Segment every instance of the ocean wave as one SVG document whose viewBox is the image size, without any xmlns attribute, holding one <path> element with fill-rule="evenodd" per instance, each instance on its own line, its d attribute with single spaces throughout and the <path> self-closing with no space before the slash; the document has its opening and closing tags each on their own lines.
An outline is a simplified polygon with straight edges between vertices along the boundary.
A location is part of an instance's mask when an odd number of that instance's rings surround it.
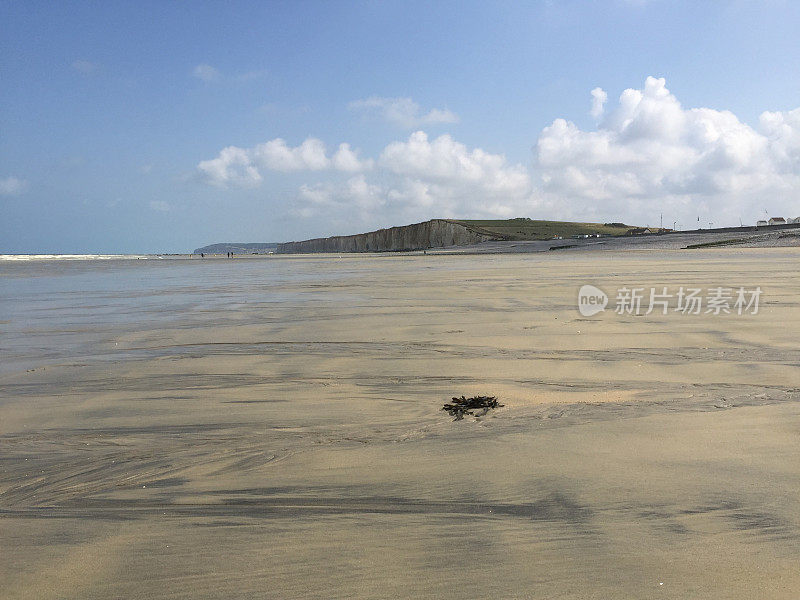
<svg viewBox="0 0 800 600">
<path fill-rule="evenodd" d="M 109 254 L 0 254 L 0 261 L 33 261 L 56 260 L 119 260 L 142 259 L 162 259 L 164 256 L 156 255 Z"/>
</svg>

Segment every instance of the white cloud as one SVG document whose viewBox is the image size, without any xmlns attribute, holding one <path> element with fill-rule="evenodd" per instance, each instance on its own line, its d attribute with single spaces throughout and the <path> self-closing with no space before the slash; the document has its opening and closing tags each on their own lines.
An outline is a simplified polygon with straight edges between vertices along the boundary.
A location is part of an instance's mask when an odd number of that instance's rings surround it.
<svg viewBox="0 0 800 600">
<path fill-rule="evenodd" d="M 347 180 L 346 189 L 347 198 L 359 208 L 364 211 L 374 211 L 382 208 L 385 204 L 385 199 L 379 186 L 367 182 L 364 174 L 360 174 Z"/>
<path fill-rule="evenodd" d="M 349 216 L 352 220 L 364 222 L 375 216 L 377 211 L 383 208 L 386 203 L 385 193 L 380 186 L 368 182 L 363 174 L 359 174 L 350 178 L 345 182 L 340 184 L 329 182 L 312 185 L 305 184 L 300 187 L 298 197 L 299 205 L 292 210 L 294 215 L 306 218 L 329 214 L 337 215 L 341 217 Z"/>
<path fill-rule="evenodd" d="M 386 146 L 375 164 L 378 183 L 369 181 L 363 173 L 349 179 L 345 184 L 327 183 L 301 186 L 293 213 L 297 216 L 336 219 L 349 215 L 360 222 L 369 223 L 403 222 L 445 216 L 478 217 L 502 217 L 524 214 L 530 207 L 531 182 L 527 170 L 521 165 L 509 165 L 504 156 L 489 153 L 478 148 L 470 150 L 446 134 L 430 141 L 424 132 L 419 131 L 410 135 L 407 141 L 392 143 Z"/>
<path fill-rule="evenodd" d="M 777 166 L 784 171 L 796 170 L 800 162 L 800 107 L 791 111 L 783 112 L 763 112 L 759 120 L 759 127 L 762 132 L 771 142 L 772 153 Z"/>
<path fill-rule="evenodd" d="M 448 109 L 433 109 L 423 114 L 420 106 L 410 98 L 387 98 L 374 96 L 369 98 L 353 101 L 347 106 L 351 110 L 361 112 L 366 114 L 379 116 L 391 124 L 407 129 L 414 129 L 422 126 L 451 123 L 458 123 L 459 117 Z"/>
<path fill-rule="evenodd" d="M 591 92 L 592 100 L 592 104 L 590 112 L 591 116 L 598 120 L 604 114 L 604 106 L 607 100 L 607 93 L 602 88 L 596 87 Z"/>
<path fill-rule="evenodd" d="M 372 168 L 375 163 L 372 159 L 361 160 L 358 156 L 358 152 L 351 149 L 350 145 L 346 143 L 342 143 L 332 158 L 333 166 L 337 169 L 343 171 L 354 172 L 368 170 Z"/>
<path fill-rule="evenodd" d="M 492 197 L 503 195 L 512 198 L 517 198 L 528 194 L 530 190 L 530 178 L 526 169 L 520 165 L 508 165 L 504 156 L 488 153 L 479 148 L 471 150 L 448 135 L 442 135 L 430 142 L 425 132 L 418 131 L 410 135 L 408 142 L 394 142 L 386 146 L 380 157 L 380 165 L 395 173 L 410 178 L 453 187 L 466 187 L 473 190 L 472 194 L 483 194 Z"/>
<path fill-rule="evenodd" d="M 733 113 L 705 108 L 685 109 L 666 87 L 665 80 L 648 77 L 642 90 L 627 89 L 620 96 L 618 105 L 594 131 L 584 131 L 571 122 L 559 118 L 543 130 L 536 147 L 537 163 L 544 192 L 552 202 L 559 203 L 571 216 L 585 218 L 616 218 L 653 224 L 662 211 L 668 221 L 677 220 L 688 227 L 698 217 L 720 224 L 735 224 L 740 217 L 750 222 L 766 207 L 774 214 L 800 212 L 800 111 L 763 113 L 757 130 L 741 122 Z"/>
<path fill-rule="evenodd" d="M 0 180 L 0 195 L 11 196 L 17 196 L 28 190 L 28 181 L 20 179 L 14 176 L 9 176 Z"/>
<path fill-rule="evenodd" d="M 231 185 L 246 187 L 251 187 L 257 185 L 262 181 L 262 177 L 252 160 L 248 150 L 232 146 L 223 149 L 216 158 L 200 162 L 198 166 L 198 170 L 204 180 L 213 185 L 224 187 Z"/>
<path fill-rule="evenodd" d="M 345 143 L 341 144 L 332 157 L 328 156 L 324 143 L 316 138 L 308 138 L 299 146 L 291 147 L 281 138 L 277 138 L 248 149 L 231 146 L 223 149 L 216 158 L 200 162 L 197 167 L 202 178 L 208 183 L 222 187 L 230 185 L 245 187 L 259 186 L 263 179 L 262 171 L 290 172 L 295 171 L 320 171 L 332 169 L 351 173 L 372 168 L 373 161 L 359 159 L 358 152 Z"/>
<path fill-rule="evenodd" d="M 266 169 L 280 171 L 313 170 L 322 170 L 330 167 L 330 160 L 327 156 L 325 146 L 321 140 L 314 138 L 308 138 L 299 146 L 293 148 L 289 147 L 283 139 L 277 138 L 262 144 L 258 145 L 249 151 L 254 164 Z"/>
<path fill-rule="evenodd" d="M 221 76 L 220 71 L 211 65 L 205 64 L 198 64 L 192 71 L 193 76 L 207 83 L 215 82 L 219 80 Z"/>
</svg>

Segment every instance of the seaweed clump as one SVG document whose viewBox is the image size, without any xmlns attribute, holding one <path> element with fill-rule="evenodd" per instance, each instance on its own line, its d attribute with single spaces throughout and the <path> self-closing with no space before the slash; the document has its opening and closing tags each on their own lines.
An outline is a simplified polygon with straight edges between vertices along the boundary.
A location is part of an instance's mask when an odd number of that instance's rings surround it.
<svg viewBox="0 0 800 600">
<path fill-rule="evenodd" d="M 454 421 L 461 420 L 467 415 L 478 417 L 486 415 L 490 409 L 502 407 L 505 405 L 499 403 L 496 397 L 490 396 L 476 396 L 468 398 L 462 395 L 461 397 L 453 397 L 451 402 L 443 405 L 442 410 L 447 411 L 449 415 L 454 417 Z"/>
</svg>

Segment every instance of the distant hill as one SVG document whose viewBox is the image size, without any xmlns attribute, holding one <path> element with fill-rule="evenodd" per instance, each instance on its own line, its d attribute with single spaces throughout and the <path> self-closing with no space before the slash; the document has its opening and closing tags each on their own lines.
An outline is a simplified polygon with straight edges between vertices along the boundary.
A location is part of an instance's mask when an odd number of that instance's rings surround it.
<svg viewBox="0 0 800 600">
<path fill-rule="evenodd" d="M 237 254 L 264 254 L 276 251 L 278 243 L 217 243 L 198 248 L 194 250 L 194 254 L 224 254 L 230 252 Z"/>
<path fill-rule="evenodd" d="M 361 252 L 382 252 L 405 251 L 476 244 L 488 241 L 549 240 L 557 236 L 564 238 L 596 235 L 611 236 L 624 235 L 632 228 L 622 223 L 582 223 L 534 220 L 526 218 L 516 218 L 503 220 L 472 220 L 434 219 L 425 222 L 351 235 L 322 238 L 282 243 L 277 246 L 276 253 Z"/>
<path fill-rule="evenodd" d="M 537 220 L 526 218 L 516 218 L 500 220 L 451 220 L 479 232 L 500 236 L 507 240 L 538 240 L 551 239 L 557 235 L 566 238 L 577 235 L 587 235 L 598 234 L 610 236 L 625 235 L 632 227 L 622 223 L 608 223 L 604 224 L 596 223 L 568 222 Z"/>
<path fill-rule="evenodd" d="M 537 220 L 526 218 L 491 220 L 435 219 L 421 223 L 396 227 L 347 236 L 337 236 L 285 243 L 219 243 L 197 248 L 194 254 L 224 254 L 230 252 L 237 254 L 293 253 L 320 252 L 377 252 L 419 250 L 430 248 L 466 245 L 490 241 L 546 240 L 556 237 L 568 238 L 573 236 L 590 235 L 617 236 L 626 234 L 632 227 L 623 223 L 590 223 Z"/>
<path fill-rule="evenodd" d="M 278 246 L 277 253 L 372 252 L 384 252 L 422 250 L 430 248 L 469 245 L 486 241 L 505 239 L 501 236 L 478 231 L 462 223 L 445 219 L 433 219 L 425 222 L 388 228 L 359 234 L 321 238 L 283 243 Z"/>
</svg>

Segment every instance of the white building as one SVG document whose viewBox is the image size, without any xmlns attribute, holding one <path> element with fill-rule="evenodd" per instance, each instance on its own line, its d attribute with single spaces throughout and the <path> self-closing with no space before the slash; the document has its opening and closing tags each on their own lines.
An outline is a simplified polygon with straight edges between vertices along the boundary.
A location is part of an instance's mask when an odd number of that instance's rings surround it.
<svg viewBox="0 0 800 600">
<path fill-rule="evenodd" d="M 757 227 L 766 226 L 768 225 L 768 222 L 765 220 L 758 220 L 756 225 Z"/>
<path fill-rule="evenodd" d="M 786 219 L 782 217 L 772 217 L 771 219 L 770 217 L 768 224 L 771 225 L 779 225 L 786 224 Z"/>
</svg>

